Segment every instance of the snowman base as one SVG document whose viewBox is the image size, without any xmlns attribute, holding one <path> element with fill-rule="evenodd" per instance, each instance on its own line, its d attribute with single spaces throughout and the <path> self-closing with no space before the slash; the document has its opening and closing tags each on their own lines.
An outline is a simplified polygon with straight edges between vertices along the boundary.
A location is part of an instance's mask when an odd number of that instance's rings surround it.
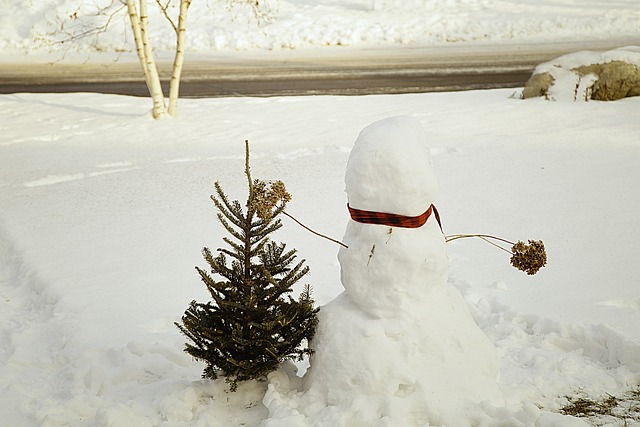
<svg viewBox="0 0 640 427">
<path fill-rule="evenodd" d="M 465 426 L 465 421 L 483 417 L 478 404 L 501 405 L 502 399 L 496 383 L 498 363 L 494 348 L 474 322 L 459 294 L 452 287 L 429 288 L 426 296 L 430 303 L 423 311 L 401 318 L 373 318 L 357 308 L 346 292 L 321 309 L 319 326 L 313 345 L 316 351 L 311 360 L 312 368 L 304 380 L 306 399 L 323 407 L 319 412 L 308 414 L 317 426 L 385 426 L 398 425 L 400 419 L 403 426 L 445 425 Z"/>
<path fill-rule="evenodd" d="M 312 356 L 311 367 L 303 378 L 297 377 L 295 365 L 288 363 L 268 376 L 268 387 L 263 402 L 269 411 L 269 417 L 261 423 L 261 427 L 539 427 L 588 427 L 587 423 L 577 418 L 542 411 L 530 401 L 507 409 L 496 382 L 497 362 L 493 347 L 465 310 L 456 310 L 463 302 L 456 289 L 449 288 L 431 295 L 441 308 L 438 312 L 425 313 L 413 323 L 369 316 L 357 308 L 345 292 L 321 308 L 319 327 L 313 342 L 316 353 Z M 439 329 L 424 322 L 441 322 Z"/>
</svg>

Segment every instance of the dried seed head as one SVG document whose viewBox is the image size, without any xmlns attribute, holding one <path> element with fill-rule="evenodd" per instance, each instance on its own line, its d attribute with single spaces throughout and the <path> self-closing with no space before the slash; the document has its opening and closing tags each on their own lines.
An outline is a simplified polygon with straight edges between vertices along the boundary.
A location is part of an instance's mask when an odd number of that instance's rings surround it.
<svg viewBox="0 0 640 427">
<path fill-rule="evenodd" d="M 273 211 L 276 206 L 279 203 L 285 204 L 291 200 L 291 196 L 286 190 L 284 183 L 281 180 L 268 182 L 260 180 L 255 180 L 253 184 L 253 197 L 250 201 L 249 208 L 254 210 L 259 218 L 267 220 L 273 218 Z"/>
<path fill-rule="evenodd" d="M 521 241 L 519 241 L 511 247 L 512 256 L 510 260 L 512 266 L 531 275 L 536 274 L 540 269 L 546 265 L 547 257 L 544 245 L 542 241 L 528 240 L 528 245 Z"/>
</svg>

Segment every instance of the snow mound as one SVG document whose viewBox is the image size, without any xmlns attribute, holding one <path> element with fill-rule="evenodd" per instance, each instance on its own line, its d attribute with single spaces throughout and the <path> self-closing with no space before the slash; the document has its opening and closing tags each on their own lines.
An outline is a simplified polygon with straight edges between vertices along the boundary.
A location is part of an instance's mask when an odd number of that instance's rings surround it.
<svg viewBox="0 0 640 427">
<path fill-rule="evenodd" d="M 543 96 L 550 100 L 563 101 L 613 100 L 631 96 L 640 96 L 640 46 L 628 46 L 604 52 L 585 51 L 568 54 L 537 66 L 523 91 L 523 98 Z"/>
</svg>

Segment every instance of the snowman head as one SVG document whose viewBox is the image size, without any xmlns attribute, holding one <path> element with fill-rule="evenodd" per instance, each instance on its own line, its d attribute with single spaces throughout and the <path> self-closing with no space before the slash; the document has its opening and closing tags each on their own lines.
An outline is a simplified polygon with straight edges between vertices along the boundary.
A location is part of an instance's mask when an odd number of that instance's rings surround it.
<svg viewBox="0 0 640 427">
<path fill-rule="evenodd" d="M 375 122 L 363 129 L 357 138 L 348 161 L 345 181 L 349 205 L 356 209 L 410 216 L 419 215 L 426 211 L 435 200 L 437 185 L 427 143 L 427 136 L 419 120 L 406 116 L 397 116 Z"/>
</svg>

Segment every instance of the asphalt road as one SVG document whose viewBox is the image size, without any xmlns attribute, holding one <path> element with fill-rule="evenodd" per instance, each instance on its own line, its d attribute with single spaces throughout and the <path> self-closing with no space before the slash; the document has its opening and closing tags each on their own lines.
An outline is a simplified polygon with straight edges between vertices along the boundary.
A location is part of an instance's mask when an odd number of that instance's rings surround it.
<svg viewBox="0 0 640 427">
<path fill-rule="evenodd" d="M 631 43 L 625 40 L 529 45 L 452 45 L 444 47 L 408 47 L 390 50 L 376 49 L 338 49 L 232 54 L 197 55 L 186 57 L 180 92 L 182 97 L 263 96 L 328 94 L 337 95 L 350 95 L 429 92 L 522 87 L 537 64 L 550 60 L 565 53 L 581 50 L 605 50 Z M 93 92 L 148 96 L 139 64 L 130 56 L 109 64 L 57 62 L 52 64 L 32 63 L 0 63 L 0 93 L 35 92 Z M 159 58 L 160 73 L 167 93 L 171 64 L 170 58 Z"/>
</svg>

